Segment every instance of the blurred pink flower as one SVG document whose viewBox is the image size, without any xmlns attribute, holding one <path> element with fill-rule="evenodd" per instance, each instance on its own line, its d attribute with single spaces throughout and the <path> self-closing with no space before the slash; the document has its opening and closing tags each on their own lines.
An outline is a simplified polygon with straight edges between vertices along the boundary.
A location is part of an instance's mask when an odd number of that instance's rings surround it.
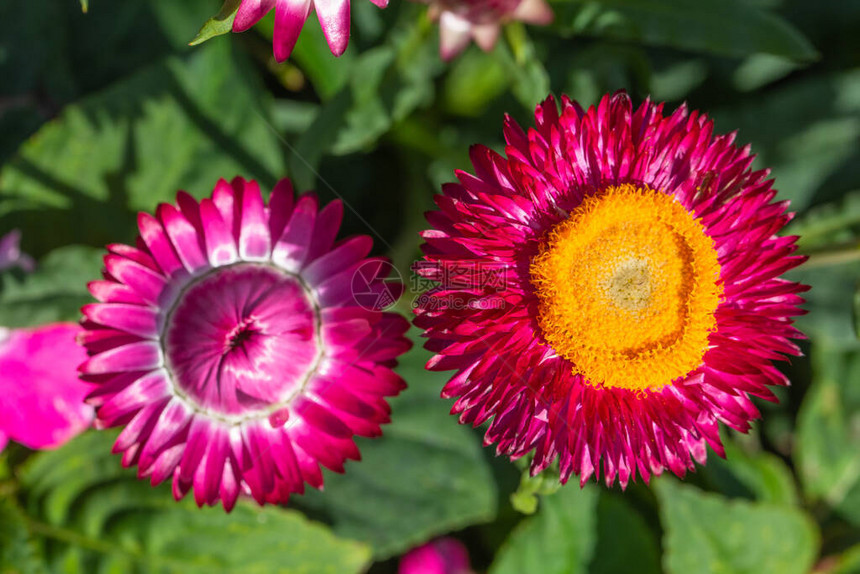
<svg viewBox="0 0 860 574">
<path fill-rule="evenodd" d="M 467 548 L 461 542 L 452 538 L 442 538 L 433 541 L 411 550 L 401 559 L 398 574 L 472 574 Z"/>
<path fill-rule="evenodd" d="M 12 267 L 19 267 L 26 271 L 32 271 L 34 264 L 33 260 L 27 255 L 21 252 L 20 247 L 20 232 L 17 230 L 13 230 L 0 238 L 0 271 L 8 269 Z"/>
<path fill-rule="evenodd" d="M 275 16 L 273 43 L 274 54 L 277 62 L 283 62 L 290 56 L 312 7 L 315 11 L 331 51 L 335 56 L 339 56 L 347 49 L 350 33 L 350 0 L 242 0 L 233 23 L 233 32 L 247 31 L 274 8 Z M 385 9 L 389 0 L 370 0 L 379 7 Z"/>
<path fill-rule="evenodd" d="M 439 19 L 440 31 L 440 53 L 443 59 L 450 60 L 464 50 L 472 39 L 483 51 L 490 51 L 494 46 L 500 33 L 502 24 L 511 21 L 520 21 L 537 25 L 547 25 L 553 21 L 553 12 L 545 0 L 421 0 L 430 5 L 430 15 L 433 20 Z"/>
<path fill-rule="evenodd" d="M 82 329 L 74 323 L 57 323 L 30 329 L 0 329 L 0 451 L 10 439 L 34 449 L 52 448 L 60 446 L 87 428 L 93 418 L 93 408 L 84 403 L 84 398 L 93 386 L 78 380 L 77 368 L 86 358 L 86 351 L 76 343 L 76 336 Z"/>
</svg>

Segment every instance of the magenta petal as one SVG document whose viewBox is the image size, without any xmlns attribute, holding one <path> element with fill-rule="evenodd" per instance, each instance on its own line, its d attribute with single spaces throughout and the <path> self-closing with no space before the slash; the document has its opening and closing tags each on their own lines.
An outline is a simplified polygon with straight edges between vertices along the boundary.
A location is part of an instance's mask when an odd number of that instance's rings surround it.
<svg viewBox="0 0 860 574">
<path fill-rule="evenodd" d="M 350 29 L 350 0 L 314 0 L 314 4 L 320 24 L 332 53 L 336 56 L 340 56 L 346 49 L 349 41 Z"/>
<path fill-rule="evenodd" d="M 157 312 L 150 307 L 128 304 L 113 303 L 109 304 L 95 304 L 85 305 L 81 310 L 85 317 L 96 323 L 146 338 L 154 338 L 157 334 Z"/>
<path fill-rule="evenodd" d="M 210 265 L 216 267 L 233 263 L 239 258 L 235 242 L 230 229 L 221 216 L 213 201 L 205 198 L 200 204 L 200 213 L 201 223 L 204 231 L 207 255 Z"/>
<path fill-rule="evenodd" d="M 185 268 L 192 273 L 208 266 L 208 262 L 203 249 L 203 241 L 192 224 L 173 206 L 168 204 L 161 204 L 157 211 L 158 218 L 162 223 L 171 243 Z"/>
<path fill-rule="evenodd" d="M 397 574 L 467 574 L 471 573 L 471 567 L 468 552 L 465 546 L 457 540 L 452 538 L 441 538 L 410 550 L 401 560 Z"/>
<path fill-rule="evenodd" d="M 313 231 L 317 213 L 318 200 L 314 194 L 305 194 L 299 200 L 293 212 L 273 250 L 272 259 L 279 266 L 292 272 L 298 272 L 306 258 Z"/>
<path fill-rule="evenodd" d="M 346 268 L 350 267 L 368 255 L 372 247 L 372 239 L 367 236 L 358 236 L 346 240 L 324 255 L 318 258 L 303 270 L 302 275 L 310 284 L 315 285 L 320 283 L 330 276 L 342 271 Z"/>
<path fill-rule="evenodd" d="M 247 30 L 255 24 L 267 14 L 275 5 L 275 0 L 242 0 L 241 4 L 235 16 L 232 28 L 234 32 L 242 32 Z"/>
<path fill-rule="evenodd" d="M 6 331 L 5 337 L 0 328 L 0 396 L 0 435 L 33 448 L 50 448 L 60 446 L 88 427 L 93 416 L 93 409 L 84 403 L 84 398 L 92 386 L 78 380 L 77 365 L 86 358 L 85 350 L 74 341 L 81 329 L 78 325 L 62 323 L 35 328 Z"/>
<path fill-rule="evenodd" d="M 264 204 L 260 189 L 256 182 L 249 182 L 243 186 L 239 199 L 241 203 L 241 216 L 239 242 L 239 255 L 244 260 L 263 260 L 268 259 L 271 249 L 271 238 L 265 212 Z"/>
<path fill-rule="evenodd" d="M 141 342 L 129 344 L 106 351 L 91 358 L 80 365 L 79 369 L 82 374 L 91 375 L 149 370 L 161 366 L 162 360 L 160 348 L 157 342 L 141 341 Z"/>
<path fill-rule="evenodd" d="M 283 62 L 288 59 L 297 41 L 298 37 L 310 11 L 311 0 L 277 0 L 273 43 L 275 59 L 279 62 Z"/>
</svg>

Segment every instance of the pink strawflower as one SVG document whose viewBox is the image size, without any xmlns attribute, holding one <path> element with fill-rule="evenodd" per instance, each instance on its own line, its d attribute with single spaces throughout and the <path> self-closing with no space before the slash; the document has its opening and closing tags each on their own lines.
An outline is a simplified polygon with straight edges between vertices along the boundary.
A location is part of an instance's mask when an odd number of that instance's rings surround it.
<svg viewBox="0 0 860 574">
<path fill-rule="evenodd" d="M 275 16 L 273 43 L 274 54 L 277 61 L 282 62 L 288 59 L 294 48 L 302 28 L 312 7 L 315 11 L 331 51 L 335 56 L 340 56 L 347 49 L 350 33 L 350 0 L 242 0 L 233 23 L 233 32 L 244 32 L 253 26 L 274 8 Z M 369 0 L 382 9 L 388 5 L 388 0 Z"/>
<path fill-rule="evenodd" d="M 85 352 L 74 340 L 81 329 L 74 323 L 57 323 L 29 329 L 0 329 L 0 451 L 10 439 L 33 449 L 42 449 L 58 447 L 85 430 L 93 419 L 93 409 L 84 403 L 84 398 L 92 387 L 81 383 L 77 375 L 77 366 L 87 357 Z"/>
<path fill-rule="evenodd" d="M 28 272 L 33 270 L 35 265 L 32 259 L 26 254 L 22 253 L 20 246 L 20 239 L 21 235 L 18 230 L 13 230 L 0 238 L 0 271 L 14 267 L 18 267 L 23 270 Z"/>
<path fill-rule="evenodd" d="M 468 552 L 462 543 L 455 539 L 447 537 L 438 539 L 411 550 L 401 559 L 397 574 L 472 574 Z"/>
<path fill-rule="evenodd" d="M 88 399 L 96 407 L 98 428 L 125 426 L 114 447 L 125 466 L 137 465 L 139 477 L 150 477 L 153 485 L 172 477 L 174 495 L 178 500 L 193 488 L 197 505 L 221 503 L 229 511 L 242 491 L 261 503 L 283 503 L 306 482 L 317 488 L 323 486 L 319 464 L 341 473 L 346 459 L 360 459 L 352 436 L 378 436 L 390 413 L 385 397 L 397 394 L 405 384 L 391 369 L 411 344 L 403 336 L 409 324 L 402 316 L 359 306 L 351 293 L 351 280 L 360 268 L 374 289 L 402 291 L 402 285 L 383 282 L 388 266 L 382 258 L 366 259 L 373 241 L 364 235 L 334 242 L 344 212 L 338 200 L 319 210 L 317 196 L 308 193 L 295 200 L 291 183 L 284 179 L 275 186 L 267 207 L 256 181 L 218 181 L 211 199 L 198 201 L 180 191 L 176 205 L 160 204 L 154 216 L 140 213 L 138 246 L 109 245 L 104 280 L 90 283 L 90 291 L 101 302 L 83 307 L 85 332 L 80 337 L 91 358 L 79 368 L 83 378 L 100 384 Z"/>
<path fill-rule="evenodd" d="M 440 31 L 440 54 L 443 59 L 450 60 L 464 50 L 472 40 L 484 51 L 490 51 L 495 45 L 500 33 L 502 25 L 511 21 L 520 21 L 537 25 L 547 25 L 552 22 L 554 15 L 549 5 L 543 0 L 419 0 L 430 5 L 430 17 L 439 21 Z"/>
<path fill-rule="evenodd" d="M 680 476 L 706 460 L 706 445 L 723 457 L 718 420 L 743 433 L 760 414 L 750 397 L 776 400 L 768 386 L 789 384 L 772 362 L 801 353 L 790 339 L 803 337 L 791 324 L 806 287 L 778 277 L 805 259 L 794 254 L 796 238 L 776 235 L 790 219 L 786 202 L 773 202 L 776 195 L 767 171 L 753 171 L 749 146 L 734 146 L 734 135 L 713 135 L 713 123 L 704 115 L 683 107 L 664 117 L 663 106 L 647 101 L 635 110 L 628 96 L 619 92 L 586 111 L 565 97 L 560 110 L 552 97 L 536 108 L 536 128 L 525 132 L 509 117 L 505 124 L 505 157 L 479 145 L 470 152 L 476 175 L 457 171 L 459 184 L 446 185 L 428 219 L 434 229 L 426 232 L 424 275 L 444 283 L 426 297 L 414 323 L 426 331 L 428 349 L 438 353 L 427 365 L 432 370 L 457 370 L 442 392 L 444 397 L 459 397 L 453 408 L 463 423 L 479 425 L 491 420 L 484 439 L 513 460 L 533 452 L 532 473 L 538 473 L 558 459 L 562 483 L 577 474 L 582 484 L 603 470 L 606 483 L 625 486 L 639 474 L 645 481 L 667 469 Z"/>
</svg>

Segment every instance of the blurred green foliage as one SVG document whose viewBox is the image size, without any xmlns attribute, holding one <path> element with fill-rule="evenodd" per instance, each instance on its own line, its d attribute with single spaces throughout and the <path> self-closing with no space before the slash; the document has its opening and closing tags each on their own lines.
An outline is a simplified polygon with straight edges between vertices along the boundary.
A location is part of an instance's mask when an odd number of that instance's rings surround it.
<svg viewBox="0 0 860 574">
<path fill-rule="evenodd" d="M 348 464 L 346 476 L 326 474 L 326 491 L 293 498 L 289 509 L 239 506 L 233 514 L 173 502 L 168 488 L 151 489 L 109 455 L 110 436 L 89 433 L 56 452 L 32 453 L 12 444 L 0 456 L 0 572 L 250 571 L 394 573 L 398 554 L 434 536 L 452 532 L 467 542 L 477 572 L 505 573 L 726 572 L 860 573 L 860 350 L 856 330 L 860 268 L 860 2 L 839 0 L 557 0 L 555 24 L 544 29 L 512 25 L 489 54 L 472 47 L 448 65 L 438 58 L 438 34 L 423 5 L 395 1 L 384 11 L 363 0 L 354 1 L 351 46 L 339 60 L 332 57 L 312 16 L 289 63 L 276 64 L 271 55 L 271 18 L 244 35 L 224 35 L 231 15 L 217 0 L 96 0 L 89 5 L 71 0 L 3 0 L 0 11 L 0 232 L 20 227 L 26 251 L 40 259 L 40 270 L 28 278 L 13 270 L 0 276 L 0 325 L 18 326 L 77 319 L 87 280 L 99 278 L 99 250 L 105 243 L 134 241 L 136 211 L 151 211 L 182 188 L 199 197 L 209 194 L 217 178 L 244 175 L 269 186 L 285 174 L 329 200 L 340 195 L 349 204 L 343 234 L 368 233 L 408 278 L 433 194 L 458 169 L 468 169 L 468 147 L 479 142 L 501 150 L 504 113 L 529 126 L 534 106 L 552 90 L 591 105 L 604 93 L 626 88 L 637 102 L 647 97 L 701 109 L 714 117 L 719 132 L 733 131 L 758 154 L 756 166 L 771 168 L 781 194 L 798 213 L 790 229 L 811 261 L 791 277 L 812 285 L 801 327 L 808 335 L 803 356 L 784 366 L 793 386 L 779 390 L 780 405 L 760 404 L 764 417 L 748 437 L 726 432 L 727 460 L 715 457 L 682 485 L 670 478 L 626 489 L 568 485 L 552 495 L 536 488 L 537 512 L 526 518 L 510 506 L 520 478 L 516 468 L 482 447 L 480 433 L 459 425 L 438 393 L 446 377 L 421 369 L 427 353 L 414 349 L 400 367 L 411 388 L 392 402 L 392 422 L 381 439 L 361 441 L 362 462 Z"/>
</svg>

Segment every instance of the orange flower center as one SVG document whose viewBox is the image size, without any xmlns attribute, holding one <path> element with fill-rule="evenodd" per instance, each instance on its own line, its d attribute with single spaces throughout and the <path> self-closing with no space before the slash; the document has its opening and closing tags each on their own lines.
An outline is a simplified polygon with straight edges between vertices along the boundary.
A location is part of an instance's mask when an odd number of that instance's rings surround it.
<svg viewBox="0 0 860 574">
<path fill-rule="evenodd" d="M 638 391 L 657 390 L 698 367 L 708 346 L 708 336 L 716 327 L 715 311 L 721 298 L 720 267 L 714 244 L 699 221 L 670 195 L 645 187 L 623 184 L 585 198 L 569 217 L 552 228 L 529 269 L 539 300 L 539 324 L 546 341 L 556 353 L 574 363 L 574 372 L 582 375 L 593 385 Z"/>
</svg>

